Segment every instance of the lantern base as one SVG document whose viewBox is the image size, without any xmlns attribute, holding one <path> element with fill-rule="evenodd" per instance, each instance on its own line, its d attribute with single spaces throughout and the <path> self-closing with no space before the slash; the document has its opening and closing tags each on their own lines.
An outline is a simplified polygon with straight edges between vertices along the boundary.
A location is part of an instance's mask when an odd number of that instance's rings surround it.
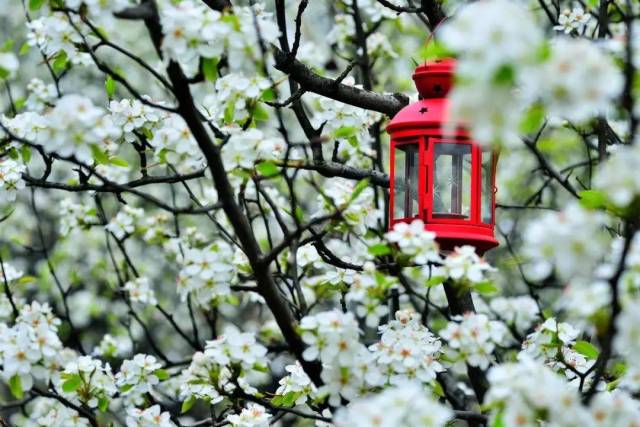
<svg viewBox="0 0 640 427">
<path fill-rule="evenodd" d="M 466 245 L 474 246 L 478 255 L 482 255 L 487 251 L 500 245 L 494 236 L 492 227 L 488 226 L 443 224 L 425 223 L 425 229 L 436 233 L 436 240 L 439 244 L 441 250 L 448 251 L 453 251 L 455 247 Z"/>
</svg>

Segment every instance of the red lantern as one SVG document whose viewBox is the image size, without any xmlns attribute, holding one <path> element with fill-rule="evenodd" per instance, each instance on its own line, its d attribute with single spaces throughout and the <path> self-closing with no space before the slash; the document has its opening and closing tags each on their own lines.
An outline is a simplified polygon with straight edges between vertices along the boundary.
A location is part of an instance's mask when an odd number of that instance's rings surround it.
<svg viewBox="0 0 640 427">
<path fill-rule="evenodd" d="M 455 246 L 472 245 L 481 254 L 499 244 L 494 236 L 495 214 L 495 176 L 497 153 L 474 142 L 466 128 L 448 124 L 448 101 L 446 97 L 453 83 L 454 59 L 443 59 L 419 65 L 412 76 L 421 98 L 398 112 L 387 127 L 391 137 L 390 172 L 391 176 L 390 227 L 399 222 L 409 222 L 420 218 L 425 224 L 426 229 L 436 233 L 436 238 L 443 250 L 452 250 Z"/>
</svg>

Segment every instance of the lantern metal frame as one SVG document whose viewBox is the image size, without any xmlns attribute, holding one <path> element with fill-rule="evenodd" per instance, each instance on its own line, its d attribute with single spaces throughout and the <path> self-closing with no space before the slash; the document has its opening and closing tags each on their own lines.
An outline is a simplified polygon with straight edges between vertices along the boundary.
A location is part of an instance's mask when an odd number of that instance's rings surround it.
<svg viewBox="0 0 640 427">
<path fill-rule="evenodd" d="M 457 246 L 468 244 L 476 247 L 477 253 L 483 253 L 499 244 L 494 236 L 496 195 L 495 179 L 498 153 L 494 151 L 487 151 L 474 141 L 463 126 L 448 126 L 448 102 L 446 95 L 452 83 L 454 60 L 446 60 L 437 62 L 426 63 L 418 68 L 413 76 L 422 98 L 403 109 L 393 118 L 386 130 L 391 134 L 390 157 L 390 228 L 400 222 L 411 222 L 416 219 L 422 219 L 427 230 L 435 232 L 437 240 L 443 250 L 452 250 Z M 434 215 L 434 196 L 435 148 L 438 144 L 458 144 L 470 147 L 471 160 L 470 183 L 470 193 L 468 217 L 454 219 L 455 214 Z M 395 218 L 396 192 L 396 160 L 397 148 L 407 144 L 416 144 L 418 155 L 417 197 L 418 211 L 411 217 Z M 491 207 L 491 222 L 483 222 L 483 185 L 486 178 L 483 174 L 483 156 L 491 155 L 490 177 Z M 456 191 L 461 192 L 460 181 Z"/>
</svg>

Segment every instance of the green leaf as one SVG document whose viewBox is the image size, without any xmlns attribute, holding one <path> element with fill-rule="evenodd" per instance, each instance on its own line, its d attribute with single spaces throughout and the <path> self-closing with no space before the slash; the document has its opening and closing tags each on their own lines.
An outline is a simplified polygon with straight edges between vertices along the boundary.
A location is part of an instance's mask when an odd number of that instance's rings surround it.
<svg viewBox="0 0 640 427">
<path fill-rule="evenodd" d="M 64 70 L 67 67 L 68 59 L 67 55 L 65 51 L 60 51 L 56 56 L 53 62 L 52 67 L 55 73 L 57 74 Z"/>
<path fill-rule="evenodd" d="M 447 278 L 448 277 L 442 276 L 434 276 L 427 280 L 426 285 L 428 287 L 430 287 L 442 284 Z"/>
<path fill-rule="evenodd" d="M 76 391 L 82 384 L 82 379 L 80 375 L 74 374 L 76 375 L 71 375 L 67 380 L 62 383 L 62 390 L 67 393 L 70 393 Z"/>
<path fill-rule="evenodd" d="M 109 159 L 106 153 L 103 152 L 97 145 L 91 144 L 90 146 L 94 160 L 99 164 L 107 164 L 109 163 Z"/>
<path fill-rule="evenodd" d="M 101 397 L 98 402 L 98 407 L 101 412 L 106 412 L 109 406 L 109 399 L 105 397 Z"/>
<path fill-rule="evenodd" d="M 183 402 L 181 406 L 181 413 L 185 413 L 189 411 L 194 405 L 196 401 L 196 399 L 194 396 L 190 396 L 187 400 L 183 401 Z"/>
<path fill-rule="evenodd" d="M 442 398 L 446 397 L 445 396 L 444 390 L 441 384 L 437 381 L 434 384 L 434 393 L 438 396 Z"/>
<path fill-rule="evenodd" d="M 167 380 L 169 377 L 169 372 L 163 369 L 157 369 L 159 370 L 154 371 L 154 375 L 160 380 Z"/>
<path fill-rule="evenodd" d="M 7 39 L 0 49 L 0 51 L 5 52 L 9 52 L 13 49 L 14 41 L 13 39 Z"/>
<path fill-rule="evenodd" d="M 598 355 L 599 355 L 599 351 L 594 345 L 587 341 L 579 340 L 573 345 L 573 349 L 584 356 L 588 359 L 597 359 Z"/>
<path fill-rule="evenodd" d="M 125 384 L 119 388 L 121 393 L 125 393 L 132 389 L 135 385 L 133 384 Z"/>
<path fill-rule="evenodd" d="M 28 163 L 30 161 L 32 152 L 31 149 L 31 147 L 24 145 L 20 148 L 20 153 L 24 162 L 24 163 Z"/>
<path fill-rule="evenodd" d="M 504 64 L 498 68 L 493 77 L 494 83 L 507 86 L 512 85 L 515 81 L 515 71 L 513 67 L 509 64 Z"/>
<path fill-rule="evenodd" d="M 252 118 L 256 121 L 261 121 L 263 122 L 268 120 L 269 119 L 269 115 L 266 109 L 265 109 L 260 105 L 258 104 L 253 108 L 251 112 Z"/>
<path fill-rule="evenodd" d="M 579 192 L 580 199 L 580 203 L 584 208 L 591 209 L 597 209 L 605 207 L 607 203 L 607 198 L 605 193 L 597 190 L 586 190 Z"/>
<path fill-rule="evenodd" d="M 295 211 L 295 216 L 298 220 L 299 222 L 303 222 L 304 218 L 304 213 L 303 209 L 299 206 L 296 206 Z"/>
<path fill-rule="evenodd" d="M 22 56 L 28 53 L 30 49 L 30 46 L 26 41 L 21 47 L 19 51 L 19 55 Z"/>
<path fill-rule="evenodd" d="M 36 279 L 34 276 L 23 276 L 16 281 L 16 283 L 20 285 L 24 285 L 28 284 L 33 283 L 37 280 Z"/>
<path fill-rule="evenodd" d="M 235 112 L 235 101 L 230 101 L 225 108 L 224 113 L 224 122 L 227 124 L 232 123 L 234 118 Z"/>
<path fill-rule="evenodd" d="M 116 83 L 114 79 L 110 75 L 106 77 L 105 84 L 105 88 L 108 98 L 111 99 L 115 93 L 116 87 Z"/>
<path fill-rule="evenodd" d="M 369 247 L 368 250 L 369 253 L 374 256 L 382 256 L 391 253 L 391 249 L 386 245 L 382 243 L 378 243 Z"/>
<path fill-rule="evenodd" d="M 109 162 L 114 165 L 121 167 L 128 167 L 129 165 L 127 161 L 119 157 L 115 156 L 109 159 Z"/>
<path fill-rule="evenodd" d="M 341 127 L 336 130 L 333 134 L 335 138 L 347 138 L 354 135 L 358 132 L 358 128 L 354 126 L 344 126 L 346 127 Z"/>
<path fill-rule="evenodd" d="M 496 415 L 492 424 L 491 427 L 505 427 L 504 421 L 503 419 L 503 415 L 502 411 Z"/>
<path fill-rule="evenodd" d="M 38 10 L 45 4 L 46 0 L 29 0 L 29 6 L 28 6 L 30 11 L 36 11 Z"/>
<path fill-rule="evenodd" d="M 545 111 L 543 105 L 540 103 L 536 103 L 529 108 L 525 113 L 523 118 L 520 124 L 520 128 L 521 132 L 525 134 L 529 134 L 537 132 L 540 128 L 544 120 L 545 116 Z"/>
<path fill-rule="evenodd" d="M 5 79 L 9 77 L 10 73 L 8 70 L 0 66 L 0 79 Z"/>
<path fill-rule="evenodd" d="M 275 396 L 271 399 L 271 403 L 275 406 L 283 406 L 283 400 L 284 400 L 283 396 L 281 396 L 277 395 L 279 396 Z"/>
<path fill-rule="evenodd" d="M 256 165 L 256 170 L 263 176 L 267 177 L 271 177 L 279 174 L 280 170 L 279 169 L 273 162 L 269 161 L 264 161 Z"/>
<path fill-rule="evenodd" d="M 202 58 L 202 71 L 206 79 L 214 84 L 218 77 L 218 68 L 219 58 Z"/>
<path fill-rule="evenodd" d="M 365 179 L 360 180 L 356 185 L 349 200 L 349 202 L 353 201 L 367 188 L 369 184 L 369 179 L 367 178 L 363 178 Z"/>
<path fill-rule="evenodd" d="M 263 101 L 273 101 L 277 98 L 276 97 L 274 90 L 271 88 L 267 88 L 262 94 L 260 99 Z"/>
<path fill-rule="evenodd" d="M 481 282 L 474 285 L 474 290 L 479 293 L 482 294 L 492 294 L 498 291 L 498 289 L 492 282 L 488 281 L 483 281 L 485 282 Z"/>
<path fill-rule="evenodd" d="M 295 402 L 298 398 L 300 394 L 293 392 L 289 392 L 291 393 L 287 393 L 283 398 L 282 405 L 288 407 L 289 407 L 293 406 Z"/>
<path fill-rule="evenodd" d="M 147 140 L 149 140 L 153 139 L 154 136 L 151 130 L 145 127 L 144 126 L 141 130 L 141 131 Z"/>
<path fill-rule="evenodd" d="M 9 386 L 10 390 L 14 397 L 18 398 L 19 399 L 23 398 L 24 394 L 22 387 L 20 376 L 16 374 L 9 379 Z"/>
</svg>

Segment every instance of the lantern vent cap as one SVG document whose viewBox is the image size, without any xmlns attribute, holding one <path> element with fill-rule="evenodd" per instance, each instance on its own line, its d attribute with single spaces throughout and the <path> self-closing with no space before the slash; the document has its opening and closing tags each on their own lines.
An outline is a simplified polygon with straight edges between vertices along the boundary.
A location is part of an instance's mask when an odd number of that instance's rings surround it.
<svg viewBox="0 0 640 427">
<path fill-rule="evenodd" d="M 416 87 L 421 98 L 441 98 L 446 97 L 453 83 L 456 60 L 451 57 L 432 61 L 428 61 L 423 64 L 418 66 L 414 72 L 413 77 Z"/>
</svg>

